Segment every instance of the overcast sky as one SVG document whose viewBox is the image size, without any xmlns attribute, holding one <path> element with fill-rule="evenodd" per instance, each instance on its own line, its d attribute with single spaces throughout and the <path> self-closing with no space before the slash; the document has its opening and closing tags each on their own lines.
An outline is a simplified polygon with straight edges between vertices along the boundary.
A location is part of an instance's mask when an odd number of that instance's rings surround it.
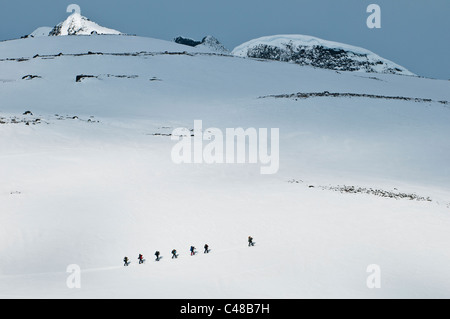
<svg viewBox="0 0 450 319">
<path fill-rule="evenodd" d="M 39 26 L 53 26 L 62 21 L 68 16 L 66 9 L 69 4 L 74 3 L 80 5 L 82 15 L 106 27 L 113 28 L 125 33 L 170 40 L 179 35 L 190 37 L 199 40 L 206 35 L 216 36 L 229 50 L 249 40 L 263 36 L 279 34 L 303 34 L 362 47 L 370 50 L 405 67 L 418 75 L 443 79 L 450 79 L 450 0 L 242 0 L 46 0 L 0 0 L 0 40 L 12 39 L 30 33 Z M 367 17 L 366 8 L 371 2 L 381 6 L 381 29 L 369 29 L 366 24 Z"/>
</svg>

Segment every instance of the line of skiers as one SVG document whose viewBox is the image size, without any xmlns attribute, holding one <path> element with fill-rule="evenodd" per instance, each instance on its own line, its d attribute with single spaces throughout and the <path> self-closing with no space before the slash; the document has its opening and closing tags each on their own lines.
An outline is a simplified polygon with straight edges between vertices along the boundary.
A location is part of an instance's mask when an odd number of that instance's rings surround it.
<svg viewBox="0 0 450 319">
<path fill-rule="evenodd" d="M 194 256 L 197 252 L 195 246 L 191 246 L 190 248 L 190 252 L 191 256 Z M 138 259 L 139 264 L 144 264 L 145 260 L 142 254 L 139 254 Z M 177 258 L 178 258 L 177 250 L 175 249 L 171 250 L 172 255 L 172 259 Z M 253 238 L 250 235 L 248 238 L 248 246 L 254 246 Z M 204 254 L 206 254 L 210 252 L 209 245 L 205 243 L 204 248 Z M 156 250 L 155 254 L 156 258 L 155 261 L 159 261 L 162 257 L 160 257 L 160 252 Z M 129 266 L 130 262 L 128 257 L 124 257 L 124 266 Z"/>
</svg>

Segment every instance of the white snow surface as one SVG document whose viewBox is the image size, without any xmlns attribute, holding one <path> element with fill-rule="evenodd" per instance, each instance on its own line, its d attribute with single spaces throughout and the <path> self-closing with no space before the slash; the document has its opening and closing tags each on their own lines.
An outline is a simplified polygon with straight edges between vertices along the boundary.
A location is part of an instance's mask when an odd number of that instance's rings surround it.
<svg viewBox="0 0 450 319">
<path fill-rule="evenodd" d="M 450 82 L 416 77 L 332 71 L 286 63 L 214 55 L 166 41 L 146 38 L 113 35 L 98 37 L 44 37 L 0 42 L 0 298 L 420 298 L 450 298 L 450 169 L 450 112 L 449 105 L 436 101 L 450 101 Z M 280 169 L 276 175 L 260 175 L 260 164 L 174 164 L 170 155 L 175 142 L 161 134 L 170 134 L 177 127 L 193 128 L 194 120 L 203 120 L 203 128 L 280 128 Z M 350 185 L 429 196 L 432 201 L 384 198 L 365 194 L 350 194 L 324 190 L 320 186 Z M 285 98 L 259 98 L 268 95 L 323 91 L 432 99 L 431 102 L 347 97 Z M 72 264 L 81 266 L 81 288 L 68 289 L 66 267 Z M 381 266 L 381 289 L 367 288 L 367 267 L 373 264 Z M 96 76 L 77 83 L 74 78 L 81 74 Z M 148 260 L 143 266 L 136 263 L 139 252 Z M 196 245 L 199 255 L 189 256 L 189 246 Z M 154 251 L 159 250 L 164 259 L 154 263 Z M 246 247 L 249 234 L 255 239 L 255 247 Z M 170 251 L 175 248 L 181 256 L 172 261 Z M 212 248 L 211 254 L 202 254 L 205 242 Z M 129 267 L 122 267 L 125 255 L 133 262 Z M 123 54 L 143 51 L 156 54 Z M 21 79 L 27 75 L 39 76 L 29 80 Z M 168 54 L 163 52 L 188 52 L 190 54 Z"/>
</svg>

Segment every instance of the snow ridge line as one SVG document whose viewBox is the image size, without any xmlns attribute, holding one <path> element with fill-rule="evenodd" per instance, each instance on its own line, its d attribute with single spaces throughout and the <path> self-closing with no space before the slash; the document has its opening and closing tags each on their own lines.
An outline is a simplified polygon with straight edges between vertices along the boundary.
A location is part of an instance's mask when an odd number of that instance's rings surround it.
<svg viewBox="0 0 450 319">
<path fill-rule="evenodd" d="M 0 59 L 0 62 L 9 61 L 13 61 L 22 62 L 37 58 L 41 58 L 45 59 L 61 57 L 62 56 L 69 56 L 76 57 L 94 55 L 117 56 L 147 56 L 170 55 L 176 55 L 199 56 L 213 56 L 236 57 L 230 54 L 214 53 L 198 52 L 176 51 L 164 51 L 150 52 L 146 51 L 136 52 L 111 53 L 95 52 L 90 51 L 86 53 L 63 53 L 48 55 L 41 55 L 37 54 L 32 57 L 8 58 L 4 58 Z"/>
<path fill-rule="evenodd" d="M 438 103 L 446 105 L 450 105 L 450 102 L 445 100 L 440 100 L 438 101 L 426 98 L 409 97 L 399 96 L 391 96 L 371 94 L 359 93 L 347 93 L 341 92 L 331 93 L 327 91 L 322 92 L 298 93 L 288 94 L 272 95 L 262 96 L 258 97 L 261 99 L 266 98 L 288 98 L 297 100 L 298 99 L 304 99 L 318 97 L 357 97 L 379 99 L 392 100 L 396 100 L 411 101 L 425 103 Z"/>
</svg>

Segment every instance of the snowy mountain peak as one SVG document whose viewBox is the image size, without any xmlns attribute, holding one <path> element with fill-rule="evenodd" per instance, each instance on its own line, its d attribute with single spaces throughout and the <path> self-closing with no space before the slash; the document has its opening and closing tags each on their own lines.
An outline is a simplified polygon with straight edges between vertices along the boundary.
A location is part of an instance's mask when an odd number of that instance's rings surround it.
<svg viewBox="0 0 450 319">
<path fill-rule="evenodd" d="M 104 34 L 122 34 L 116 30 L 103 27 L 94 22 L 91 21 L 87 18 L 76 12 L 71 15 L 63 22 L 54 27 L 49 34 L 50 36 L 79 35 Z"/>
<path fill-rule="evenodd" d="M 229 54 L 230 52 L 218 39 L 210 35 L 204 37 L 201 41 L 197 41 L 190 38 L 186 38 L 180 36 L 174 39 L 174 42 L 180 44 L 198 48 L 205 48 L 213 52 L 221 54 Z"/>
<path fill-rule="evenodd" d="M 249 41 L 237 47 L 233 50 L 232 54 L 237 56 L 281 61 L 286 62 L 291 62 L 302 65 L 309 65 L 315 67 L 343 71 L 357 71 L 409 75 L 415 75 L 405 68 L 393 62 L 383 58 L 368 50 L 362 48 L 340 43 L 325 40 L 310 36 L 302 35 L 278 35 L 272 36 L 264 37 Z"/>
<path fill-rule="evenodd" d="M 218 39 L 212 36 L 208 35 L 202 39 L 202 43 L 196 47 L 205 47 L 217 53 L 225 54 L 229 54 L 230 52 Z"/>
<path fill-rule="evenodd" d="M 82 35 L 103 34 L 109 34 L 118 35 L 122 33 L 116 30 L 103 27 L 83 16 L 79 12 L 74 12 L 64 21 L 60 23 L 52 28 L 46 27 L 42 27 L 37 29 L 29 35 L 29 37 L 48 36 Z"/>
</svg>

